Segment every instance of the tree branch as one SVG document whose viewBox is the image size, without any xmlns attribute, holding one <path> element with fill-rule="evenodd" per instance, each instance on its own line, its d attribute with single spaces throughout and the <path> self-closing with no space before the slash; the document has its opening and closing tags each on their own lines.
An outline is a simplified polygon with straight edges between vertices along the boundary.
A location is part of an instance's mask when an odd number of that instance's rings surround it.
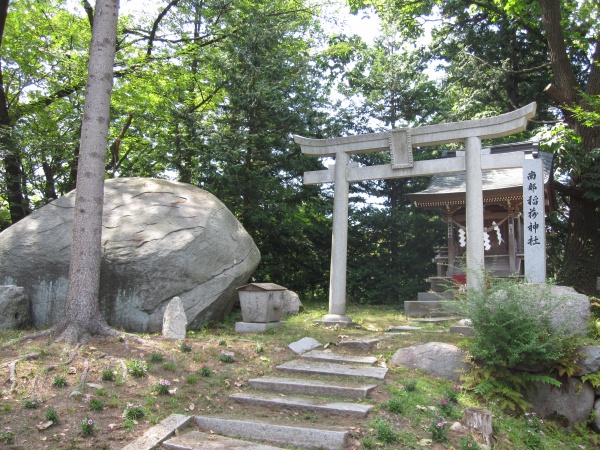
<svg viewBox="0 0 600 450">
<path fill-rule="evenodd" d="M 586 90 L 586 94 L 592 95 L 596 95 L 600 94 L 600 33 L 596 39 L 595 48 L 591 60 L 591 65 L 590 74 L 587 85 Z"/>
<path fill-rule="evenodd" d="M 583 198 L 586 191 L 586 189 L 580 188 L 573 186 L 568 186 L 561 183 L 555 180 L 554 179 L 553 187 L 555 191 L 563 195 L 571 197 L 579 198 L 579 199 Z"/>
<path fill-rule="evenodd" d="M 88 18 L 89 24 L 90 22 L 90 28 L 92 31 L 93 27 L 94 11 L 92 6 L 91 5 L 88 1 L 89 0 L 81 0 L 82 4 Z"/>
<path fill-rule="evenodd" d="M 157 18 L 154 22 L 148 39 L 147 50 L 147 56 L 151 56 L 151 55 L 156 34 L 161 21 L 166 15 L 170 9 L 178 4 L 180 0 L 171 0 L 167 6 L 160 12 Z"/>
<path fill-rule="evenodd" d="M 105 166 L 105 170 L 108 170 L 112 168 L 112 176 L 114 177 L 116 171 L 118 167 L 122 161 L 119 161 L 119 151 L 120 145 L 133 120 L 133 112 L 130 112 L 128 118 L 119 135 L 115 140 L 109 147 L 111 155 L 111 163 Z"/>
</svg>

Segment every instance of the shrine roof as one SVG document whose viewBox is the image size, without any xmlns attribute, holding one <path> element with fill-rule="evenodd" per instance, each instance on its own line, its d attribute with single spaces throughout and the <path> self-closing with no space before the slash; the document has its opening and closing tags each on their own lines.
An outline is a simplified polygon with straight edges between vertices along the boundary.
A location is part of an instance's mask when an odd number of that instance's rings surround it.
<svg viewBox="0 0 600 450">
<path fill-rule="evenodd" d="M 407 195 L 419 205 L 425 203 L 433 206 L 431 202 L 442 202 L 446 200 L 464 200 L 466 188 L 466 172 L 435 175 L 431 178 L 428 188 L 422 191 Z M 521 168 L 489 170 L 482 171 L 482 185 L 484 197 L 496 197 L 504 195 L 521 196 L 523 177 Z M 550 180 L 553 154 L 537 151 L 537 143 L 527 142 L 493 147 L 482 149 L 482 152 L 491 153 L 503 153 L 509 151 L 523 151 L 528 159 L 535 155 L 543 160 L 544 174 L 544 185 Z M 453 151 L 448 157 L 462 156 L 460 150 L 456 156 Z"/>
</svg>

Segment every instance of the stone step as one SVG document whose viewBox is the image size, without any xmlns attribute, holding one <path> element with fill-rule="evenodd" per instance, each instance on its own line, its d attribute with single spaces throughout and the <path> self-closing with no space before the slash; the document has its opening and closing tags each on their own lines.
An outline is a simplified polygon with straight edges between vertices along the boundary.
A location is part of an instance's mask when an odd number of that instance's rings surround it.
<svg viewBox="0 0 600 450">
<path fill-rule="evenodd" d="M 446 300 L 440 300 L 424 301 L 418 300 L 420 301 L 404 301 L 404 312 L 407 317 L 438 317 L 448 315 L 444 308 Z"/>
<path fill-rule="evenodd" d="M 243 449 L 246 450 L 278 450 L 282 447 L 276 447 L 222 436 L 210 433 L 206 433 L 195 430 L 185 433 L 177 437 L 169 439 L 162 444 L 162 448 L 166 450 L 233 450 Z"/>
<path fill-rule="evenodd" d="M 262 378 L 250 379 L 248 382 L 253 388 L 263 390 L 288 394 L 297 394 L 321 396 L 333 396 L 349 398 L 367 398 L 377 386 L 376 384 L 362 385 L 342 385 L 316 380 L 292 378 L 272 377 L 260 377 Z"/>
<path fill-rule="evenodd" d="M 296 373 L 307 373 L 346 376 L 352 376 L 372 378 L 383 380 L 387 373 L 387 368 L 368 366 L 363 366 L 313 361 L 306 361 L 296 359 L 277 366 L 278 370 Z"/>
<path fill-rule="evenodd" d="M 192 418 L 189 416 L 178 414 L 172 414 L 164 419 L 159 423 L 148 430 L 140 437 L 133 442 L 123 447 L 123 450 L 151 450 L 175 434 L 177 430 L 184 428 L 189 424 Z"/>
<path fill-rule="evenodd" d="M 329 403 L 309 398 L 283 397 L 265 394 L 241 393 L 229 395 L 229 398 L 237 402 L 258 406 L 273 407 L 277 407 L 287 409 L 297 409 L 321 412 L 349 417 L 365 418 L 374 405 L 368 405 L 343 402 L 335 402 Z"/>
<path fill-rule="evenodd" d="M 449 317 L 440 316 L 442 317 L 434 317 L 424 318 L 414 319 L 415 322 L 424 323 L 441 323 L 445 322 L 454 321 L 458 319 L 457 317 L 453 317 L 447 316 Z"/>
<path fill-rule="evenodd" d="M 429 301 L 450 300 L 454 300 L 454 292 L 418 292 L 417 297 L 417 301 Z"/>
<path fill-rule="evenodd" d="M 196 424 L 201 431 L 214 433 L 225 436 L 241 438 L 267 442 L 271 444 L 297 448 L 312 449 L 343 450 L 349 435 L 348 431 L 340 428 L 324 428 L 314 427 L 308 428 L 278 425 L 262 422 L 205 417 L 195 417 Z"/>
<path fill-rule="evenodd" d="M 302 358 L 314 360 L 333 362 L 341 363 L 360 364 L 371 365 L 377 363 L 377 358 L 373 357 L 363 356 L 359 356 L 345 355 L 334 353 L 330 351 L 326 351 L 312 350 L 301 355 Z"/>
</svg>

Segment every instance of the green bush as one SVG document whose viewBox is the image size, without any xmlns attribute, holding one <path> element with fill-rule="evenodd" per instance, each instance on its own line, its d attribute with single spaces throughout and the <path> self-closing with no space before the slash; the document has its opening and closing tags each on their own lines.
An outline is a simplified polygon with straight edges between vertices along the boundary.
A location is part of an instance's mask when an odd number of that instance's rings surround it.
<svg viewBox="0 0 600 450">
<path fill-rule="evenodd" d="M 65 388 L 67 385 L 68 384 L 66 378 L 63 376 L 56 376 L 53 378 L 52 385 L 53 386 L 59 388 Z"/>
<path fill-rule="evenodd" d="M 544 300 L 545 294 L 539 287 L 528 285 L 512 280 L 488 278 L 488 287 L 481 292 L 468 291 L 455 305 L 460 314 L 471 320 L 474 336 L 467 344 L 470 354 L 477 360 L 487 365 L 507 367 L 513 367 L 524 364 L 551 367 L 557 361 L 570 356 L 574 358 L 579 339 L 576 335 L 567 333 L 566 329 L 552 329 L 548 315 L 551 307 Z"/>
<path fill-rule="evenodd" d="M 547 374 L 508 370 L 512 368 L 534 366 L 545 368 L 548 372 L 555 369 L 560 375 L 573 373 L 578 346 L 582 343 L 582 338 L 567 328 L 570 320 L 566 316 L 563 327 L 552 326 L 549 318 L 552 307 L 556 307 L 556 299 L 549 299 L 549 291 L 538 285 L 529 285 L 510 279 L 497 279 L 487 276 L 485 289 L 480 292 L 469 291 L 454 304 L 455 311 L 471 320 L 474 337 L 462 344 L 473 358 L 471 371 L 463 377 L 464 387 L 478 395 L 488 402 L 496 402 L 501 410 L 525 412 L 531 405 L 525 400 L 524 392 L 535 383 L 543 383 L 560 386 L 561 382 Z"/>
</svg>

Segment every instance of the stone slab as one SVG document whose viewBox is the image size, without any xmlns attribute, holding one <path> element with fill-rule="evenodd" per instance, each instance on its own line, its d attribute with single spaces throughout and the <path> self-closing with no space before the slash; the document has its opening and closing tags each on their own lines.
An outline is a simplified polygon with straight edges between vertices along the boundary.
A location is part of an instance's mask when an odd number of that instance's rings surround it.
<svg viewBox="0 0 600 450">
<path fill-rule="evenodd" d="M 377 363 L 377 358 L 373 357 L 365 356 L 361 356 L 345 355 L 334 353 L 330 351 L 326 351 L 312 350 L 301 355 L 302 358 L 310 359 L 314 360 L 334 362 L 342 363 L 359 364 L 371 365 Z"/>
<path fill-rule="evenodd" d="M 288 345 L 288 347 L 297 354 L 301 354 L 314 349 L 323 346 L 318 341 L 313 338 L 307 337 L 303 338 Z"/>
<path fill-rule="evenodd" d="M 185 339 L 186 335 L 186 328 L 188 323 L 184 307 L 179 297 L 175 296 L 168 304 L 163 317 L 162 333 L 163 337 L 174 339 Z"/>
<path fill-rule="evenodd" d="M 363 339 L 353 340 L 355 339 L 348 340 L 344 340 L 340 341 L 337 345 L 342 348 L 345 348 L 357 350 L 368 351 L 374 348 L 381 340 L 380 338 L 371 338 L 369 339 Z"/>
<path fill-rule="evenodd" d="M 325 403 L 309 398 L 305 398 L 283 397 L 259 394 L 245 393 L 231 394 L 229 398 L 237 402 L 268 407 L 277 407 L 287 409 L 300 409 L 304 411 L 309 410 L 348 417 L 365 418 L 374 405 L 340 402 L 331 402 Z"/>
<path fill-rule="evenodd" d="M 449 314 L 444 311 L 444 304 L 448 300 L 431 300 L 427 301 L 421 300 L 416 301 L 404 301 L 404 312 L 407 317 L 439 317 Z"/>
<path fill-rule="evenodd" d="M 415 322 L 424 323 L 442 323 L 455 320 L 458 318 L 454 317 L 429 317 L 431 318 L 426 318 L 414 319 Z"/>
<path fill-rule="evenodd" d="M 268 391 L 289 394 L 299 394 L 321 396 L 333 396 L 349 398 L 367 398 L 377 386 L 376 384 L 358 385 L 342 385 L 316 380 L 291 378 L 273 377 L 263 377 L 259 378 L 251 379 L 248 382 L 253 388 Z"/>
<path fill-rule="evenodd" d="M 450 332 L 458 334 L 462 334 L 466 336 L 474 336 L 474 332 L 472 327 L 456 325 L 457 326 L 450 326 Z"/>
<path fill-rule="evenodd" d="M 436 377 L 443 377 L 453 381 L 458 381 L 460 374 L 468 369 L 468 364 L 463 360 L 467 355 L 457 347 L 448 343 L 432 342 L 411 346 L 399 349 L 395 352 L 390 361 L 390 363 L 410 368 L 422 370 Z"/>
<path fill-rule="evenodd" d="M 308 373 L 347 376 L 352 376 L 372 378 L 383 380 L 387 373 L 387 368 L 367 366 L 361 366 L 313 361 L 292 360 L 278 366 L 277 369 L 284 371 L 299 373 Z"/>
<path fill-rule="evenodd" d="M 348 328 L 356 326 L 355 322 L 349 321 L 344 321 L 322 320 L 316 320 L 312 323 L 316 325 L 321 325 L 325 327 L 331 327 Z"/>
<path fill-rule="evenodd" d="M 417 301 L 433 301 L 454 300 L 454 292 L 417 292 Z"/>
<path fill-rule="evenodd" d="M 174 435 L 176 429 L 180 429 L 188 425 L 192 417 L 179 414 L 172 414 L 164 419 L 158 424 L 148 430 L 139 438 L 124 447 L 123 450 L 151 450 L 169 438 Z"/>
<path fill-rule="evenodd" d="M 340 429 L 325 429 L 316 427 L 306 428 L 270 424 L 262 422 L 235 420 L 199 416 L 194 419 L 200 430 L 209 431 L 227 436 L 242 437 L 249 439 L 265 441 L 276 445 L 280 445 L 312 449 L 343 450 L 349 435 L 348 431 Z"/>
<path fill-rule="evenodd" d="M 268 445 L 251 442 L 198 431 L 195 430 L 190 432 L 168 440 L 162 443 L 162 448 L 169 450 L 226 450 L 224 449 L 233 450 L 243 449 L 248 450 L 277 450 L 281 448 Z"/>
<path fill-rule="evenodd" d="M 274 328 L 279 328 L 284 326 L 285 322 L 282 321 L 278 322 L 260 323 L 240 322 L 236 322 L 235 327 L 235 332 L 242 333 L 261 333 L 265 332 L 269 329 Z"/>
<path fill-rule="evenodd" d="M 422 330 L 422 327 L 412 326 L 404 325 L 406 326 L 390 326 L 387 331 L 395 331 L 399 332 L 406 331 L 417 331 Z"/>
</svg>

